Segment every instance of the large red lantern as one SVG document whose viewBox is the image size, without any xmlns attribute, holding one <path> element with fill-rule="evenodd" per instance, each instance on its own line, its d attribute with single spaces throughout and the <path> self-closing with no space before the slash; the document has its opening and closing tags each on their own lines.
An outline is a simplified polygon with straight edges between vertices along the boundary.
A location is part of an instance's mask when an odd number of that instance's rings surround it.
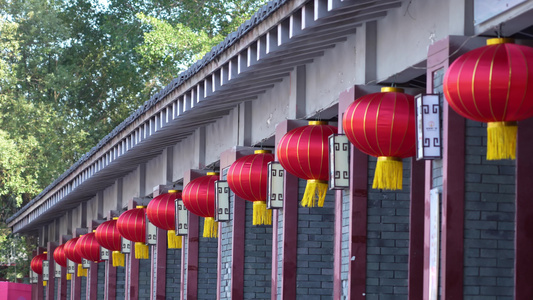
<svg viewBox="0 0 533 300">
<path fill-rule="evenodd" d="M 343 118 L 343 128 L 347 137 L 353 145 L 363 152 L 378 158 L 373 184 L 373 188 L 378 189 L 398 190 L 402 189 L 402 158 L 414 156 L 416 152 L 416 136 L 414 109 L 414 97 L 403 93 L 403 89 L 398 88 L 384 87 L 380 92 L 366 95 L 357 99 L 347 108 Z"/>
<path fill-rule="evenodd" d="M 127 211 L 121 214 L 117 221 L 117 227 L 120 234 L 122 236 L 128 240 L 135 242 L 135 258 L 140 259 L 149 259 L 149 248 L 146 244 L 146 217 L 145 210 L 146 210 L 144 206 L 138 206 L 135 208 Z"/>
<path fill-rule="evenodd" d="M 236 195 L 246 200 L 253 202 L 253 225 L 260 225 L 265 224 L 270 225 L 272 220 L 272 211 L 268 209 L 266 205 L 267 193 L 268 163 L 274 160 L 274 155 L 269 150 L 256 150 L 253 154 L 242 157 L 235 161 L 230 167 L 227 174 L 227 181 L 230 188 Z"/>
<path fill-rule="evenodd" d="M 67 258 L 73 262 L 78 265 L 78 269 L 77 276 L 80 277 L 86 277 L 87 275 L 87 270 L 82 268 L 82 258 L 76 250 L 76 245 L 79 239 L 78 237 L 75 237 L 66 242 L 64 248 L 65 253 Z"/>
<path fill-rule="evenodd" d="M 185 187 L 182 195 L 184 204 L 188 211 L 201 217 L 205 217 L 203 236 L 206 237 L 218 237 L 218 224 L 214 221 L 215 211 L 215 183 L 219 178 L 218 172 L 208 172 L 207 175 L 191 180 Z"/>
<path fill-rule="evenodd" d="M 124 254 L 121 253 L 121 240 L 122 238 L 118 230 L 117 225 L 117 217 L 112 220 L 106 221 L 98 226 L 95 232 L 95 237 L 100 246 L 112 251 L 112 265 L 115 267 L 120 266 L 124 267 Z"/>
<path fill-rule="evenodd" d="M 282 167 L 290 173 L 300 178 L 307 180 L 305 192 L 302 201 L 302 206 L 314 207 L 317 200 L 319 208 L 323 206 L 328 186 L 329 169 L 328 160 L 328 137 L 337 132 L 337 127 L 332 126 L 322 121 L 309 121 L 308 125 L 296 128 L 286 133 L 281 139 L 277 148 L 277 156 Z"/>
<path fill-rule="evenodd" d="M 177 199 L 181 199 L 181 191 L 174 190 L 170 190 L 166 193 L 159 195 L 150 201 L 147 207 L 146 212 L 147 216 L 151 223 L 157 227 L 167 231 L 168 248 L 173 249 L 180 249 L 182 246 L 182 237 L 175 234 L 175 202 Z"/>
<path fill-rule="evenodd" d="M 100 246 L 97 241 L 95 237 L 95 232 L 91 232 L 82 236 L 81 236 L 76 244 L 76 250 L 81 257 L 86 259 L 97 263 L 101 261 L 100 258 Z"/>
<path fill-rule="evenodd" d="M 461 56 L 450 65 L 444 77 L 444 94 L 451 108 L 462 116 L 480 122 L 487 122 L 487 160 L 510 159 L 516 159 L 516 146 L 517 122 L 533 116 L 533 48 L 526 46 L 512 44 L 513 39 L 488 39 L 487 46 L 475 49 Z"/>
</svg>

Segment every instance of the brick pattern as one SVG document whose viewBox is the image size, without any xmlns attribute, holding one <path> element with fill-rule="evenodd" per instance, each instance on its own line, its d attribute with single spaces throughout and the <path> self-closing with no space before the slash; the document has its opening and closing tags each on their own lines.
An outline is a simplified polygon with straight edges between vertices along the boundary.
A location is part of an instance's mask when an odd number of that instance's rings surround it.
<svg viewBox="0 0 533 300">
<path fill-rule="evenodd" d="M 180 272 L 181 260 L 181 249 L 167 249 L 166 256 L 166 276 L 165 293 L 167 299 L 179 299 L 180 297 L 181 271 Z M 183 237 L 184 240 L 187 237 Z"/>
<path fill-rule="evenodd" d="M 116 299 L 124 299 L 125 297 L 125 267 L 117 267 L 116 270 Z"/>
<path fill-rule="evenodd" d="M 53 299 L 57 299 L 58 297 L 58 290 L 59 280 L 60 280 L 59 278 L 55 278 L 54 290 Z"/>
<path fill-rule="evenodd" d="M 232 238 L 233 226 L 232 221 L 228 222 L 223 222 L 222 224 L 221 235 L 222 239 L 221 244 L 221 261 L 222 265 L 221 270 L 221 284 L 220 299 L 231 299 L 231 277 L 232 255 Z M 234 202 L 235 198 L 233 193 L 230 193 L 230 220 L 233 220 L 233 212 Z M 227 172 L 229 168 L 222 169 L 221 176 L 222 180 L 226 180 Z"/>
<path fill-rule="evenodd" d="M 204 218 L 200 218 L 199 240 L 198 267 L 198 286 L 197 288 L 198 292 L 197 299 L 204 299 L 209 300 L 216 299 L 217 269 L 217 262 L 218 240 L 217 238 L 204 238 L 203 236 Z"/>
<path fill-rule="evenodd" d="M 81 279 L 81 299 L 86 299 L 86 289 L 87 281 L 87 277 L 80 277 Z"/>
<path fill-rule="evenodd" d="M 467 120 L 466 125 L 465 193 L 464 270 L 464 299 L 513 299 L 514 273 L 514 223 L 515 207 L 514 203 L 515 195 L 515 166 L 514 161 L 507 160 L 497 161 L 489 161 L 485 160 L 486 150 L 486 124 L 478 122 Z"/>
<path fill-rule="evenodd" d="M 105 279 L 105 262 L 102 262 L 98 264 L 97 277 L 97 299 L 104 299 Z"/>
<path fill-rule="evenodd" d="M 71 299 L 71 281 L 67 280 L 66 283 L 66 299 L 69 300 Z"/>
<path fill-rule="evenodd" d="M 372 189 L 372 184 L 377 158 L 369 156 L 368 220 L 367 231 L 367 268 L 366 299 L 378 300 L 393 299 L 407 299 L 408 248 L 409 244 L 409 211 L 410 197 L 409 193 L 410 159 L 403 159 L 403 190 L 394 192 Z"/>
<path fill-rule="evenodd" d="M 187 265 L 188 259 L 188 241 L 187 243 L 188 236 L 184 236 L 184 241 L 182 249 L 185 253 L 184 252 L 183 262 L 182 260 L 183 268 L 184 272 L 183 273 L 184 278 L 183 283 L 184 289 L 183 287 L 184 292 L 183 296 L 183 300 L 186 300 L 187 298 L 187 273 L 188 263 Z"/>
<path fill-rule="evenodd" d="M 350 206 L 350 189 L 343 190 L 342 207 L 342 229 L 341 252 L 341 270 L 342 292 L 342 296 L 347 298 L 348 294 L 348 284 L 349 262 L 349 242 Z"/>
<path fill-rule="evenodd" d="M 297 266 L 297 297 L 306 297 L 306 299 L 332 299 L 333 291 L 333 250 L 334 224 L 335 218 L 334 214 L 335 200 L 333 191 L 328 191 L 323 208 L 317 207 L 312 208 L 298 207 L 298 246 L 297 253 L 298 257 Z M 305 180 L 299 179 L 299 201 L 303 196 L 306 184 Z"/>
<path fill-rule="evenodd" d="M 150 292 L 151 270 L 151 260 L 149 259 L 139 259 L 139 284 L 138 291 L 139 299 L 149 299 L 150 297 Z M 152 253 L 150 253 L 150 258 L 152 255 Z M 151 250 L 150 248 L 150 252 L 152 252 Z"/>
<path fill-rule="evenodd" d="M 244 272 L 244 299 L 270 299 L 271 293 L 272 238 L 272 227 L 268 225 L 253 226 L 253 203 L 246 200 L 245 233 L 245 249 Z"/>
</svg>

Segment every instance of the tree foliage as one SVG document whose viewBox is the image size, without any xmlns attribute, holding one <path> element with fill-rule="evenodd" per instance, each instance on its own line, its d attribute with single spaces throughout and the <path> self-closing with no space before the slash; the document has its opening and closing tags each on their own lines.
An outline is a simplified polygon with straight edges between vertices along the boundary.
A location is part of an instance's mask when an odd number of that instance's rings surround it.
<svg viewBox="0 0 533 300">
<path fill-rule="evenodd" d="M 4 206 L 0 214 L 0 222 L 4 221 L 55 179 L 152 95 L 212 48 L 250 16 L 267 1 L 239 0 L 185 0 L 179 1 L 155 0 L 0 0 L 0 205 Z M 0 229 L 0 263 L 15 259 L 5 249 L 20 248 L 23 257 L 29 242 L 22 237 L 10 235 L 4 225 Z M 20 272 L 0 268 L 0 277 L 22 276 Z"/>
</svg>

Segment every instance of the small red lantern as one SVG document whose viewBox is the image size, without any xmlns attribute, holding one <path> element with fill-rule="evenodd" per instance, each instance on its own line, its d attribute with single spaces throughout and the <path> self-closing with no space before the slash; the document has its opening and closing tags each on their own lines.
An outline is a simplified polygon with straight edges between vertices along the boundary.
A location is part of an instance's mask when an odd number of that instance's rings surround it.
<svg viewBox="0 0 533 300">
<path fill-rule="evenodd" d="M 112 263 L 114 267 L 120 266 L 124 267 L 124 254 L 121 253 L 121 236 L 118 230 L 117 225 L 117 217 L 112 220 L 106 221 L 98 226 L 95 232 L 95 237 L 99 245 L 111 251 L 112 251 Z"/>
<path fill-rule="evenodd" d="M 31 260 L 30 265 L 30 266 L 33 271 L 34 272 L 40 275 L 42 275 L 43 271 L 43 260 L 44 262 L 47 258 L 47 256 L 46 251 L 45 253 L 37 255 Z"/>
<path fill-rule="evenodd" d="M 497 38 L 487 40 L 487 46 L 472 50 L 456 59 L 449 67 L 444 78 L 444 94 L 451 108 L 463 117 L 480 122 L 487 122 L 487 160 L 510 159 L 516 159 L 516 147 L 517 121 L 523 120 L 533 116 L 533 48 L 514 44 L 512 39 Z"/>
<path fill-rule="evenodd" d="M 97 263 L 101 261 L 100 258 L 100 246 L 97 241 L 95 237 L 95 233 L 91 232 L 80 237 L 76 245 L 76 250 L 81 257 L 86 259 Z"/>
<path fill-rule="evenodd" d="M 401 190 L 403 182 L 402 158 L 414 156 L 416 152 L 416 147 L 414 105 L 414 97 L 403 93 L 403 89 L 398 88 L 384 87 L 380 93 L 369 94 L 359 98 L 350 105 L 344 114 L 343 121 L 343 128 L 347 137 L 353 145 L 363 152 L 378 158 L 373 184 L 373 188 L 378 189 Z"/>
<path fill-rule="evenodd" d="M 256 150 L 253 154 L 242 157 L 235 161 L 229 168 L 227 176 L 227 181 L 230 188 L 236 195 L 246 200 L 253 202 L 253 225 L 260 225 L 265 224 L 270 225 L 272 220 L 272 211 L 268 209 L 266 205 L 267 193 L 268 163 L 274 160 L 274 155 L 269 150 Z"/>
<path fill-rule="evenodd" d="M 67 259 L 66 255 L 64 251 L 64 244 L 63 244 L 61 245 L 60 245 L 54 250 L 53 257 L 56 263 L 57 263 L 61 266 L 66 268 L 67 266 Z"/>
<path fill-rule="evenodd" d="M 173 190 L 169 190 L 168 193 L 159 195 L 150 201 L 147 207 L 146 212 L 147 216 L 151 223 L 157 227 L 167 231 L 168 248 L 173 249 L 181 249 L 182 245 L 182 237 L 175 234 L 175 200 L 181 199 L 181 191 Z"/>
<path fill-rule="evenodd" d="M 204 228 L 203 237 L 218 237 L 218 224 L 214 221 L 215 211 L 215 183 L 219 178 L 218 172 L 208 172 L 207 175 L 191 180 L 186 186 L 183 191 L 182 198 L 183 196 L 183 202 L 188 211 L 197 215 L 205 218 L 204 223 Z"/>
<path fill-rule="evenodd" d="M 117 221 L 117 227 L 120 234 L 122 236 L 128 240 L 135 242 L 135 258 L 140 259 L 149 259 L 149 248 L 146 244 L 146 219 L 145 210 L 146 210 L 144 206 L 138 206 L 135 208 L 127 211 L 121 214 Z"/>
<path fill-rule="evenodd" d="M 299 127 L 292 130 L 285 134 L 280 141 L 277 148 L 277 156 L 280 163 L 288 172 L 300 178 L 307 180 L 307 186 L 302 201 L 302 206 L 314 207 L 317 200 L 319 208 L 323 206 L 328 186 L 329 171 L 328 158 L 328 137 L 337 132 L 337 127 L 332 126 L 322 121 L 309 121 L 308 126 Z"/>
<path fill-rule="evenodd" d="M 75 237 L 66 242 L 64 248 L 65 253 L 67 258 L 72 261 L 76 264 L 78 265 L 78 269 L 77 276 L 80 277 L 86 277 L 87 275 L 87 270 L 82 268 L 82 258 L 76 250 L 76 245 L 79 239 L 78 237 Z"/>
</svg>

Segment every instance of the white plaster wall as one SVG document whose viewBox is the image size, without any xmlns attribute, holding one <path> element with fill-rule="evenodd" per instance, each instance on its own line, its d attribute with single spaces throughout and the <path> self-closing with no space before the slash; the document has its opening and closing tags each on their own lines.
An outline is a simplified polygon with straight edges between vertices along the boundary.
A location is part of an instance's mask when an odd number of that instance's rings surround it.
<svg viewBox="0 0 533 300">
<path fill-rule="evenodd" d="M 335 48 L 327 50 L 323 56 L 315 59 L 313 63 L 307 65 L 306 70 L 306 116 L 314 116 L 316 112 L 332 106 L 338 102 L 338 98 L 340 93 L 355 84 L 356 78 L 356 51 L 355 36 L 350 36 L 346 42 L 337 44 Z"/>
<path fill-rule="evenodd" d="M 442 39 L 450 34 L 449 24 L 450 20 L 449 13 L 449 9 L 453 9 L 453 13 L 458 15 L 461 18 L 451 19 L 454 24 L 454 33 L 457 34 L 459 30 L 457 27 L 463 27 L 464 21 L 457 11 L 461 11 L 464 9 L 458 9 L 459 4 L 464 7 L 464 1 L 454 1 L 454 7 L 450 8 L 450 2 L 439 0 L 425 0 L 423 1 L 404 1 L 401 8 L 397 9 L 391 10 L 385 18 L 379 20 L 377 24 L 377 77 L 378 81 L 383 80 L 413 65 L 423 61 L 427 58 L 427 51 L 429 46 L 434 42 Z"/>
<path fill-rule="evenodd" d="M 176 181 L 183 178 L 186 171 L 190 169 L 194 169 L 199 168 L 199 163 L 198 152 L 198 130 L 192 135 L 178 143 L 173 147 L 174 151 L 173 162 L 173 169 L 172 180 Z"/>
<path fill-rule="evenodd" d="M 59 228 L 59 236 L 66 235 L 68 234 L 68 227 L 69 229 L 67 214 L 63 214 L 59 219 L 60 219 Z"/>
<path fill-rule="evenodd" d="M 91 220 L 97 220 L 98 218 L 98 209 L 97 196 L 93 196 L 87 203 L 87 220 L 88 226 L 91 225 Z"/>
<path fill-rule="evenodd" d="M 81 228 L 82 216 L 82 205 L 80 204 L 75 208 L 73 209 L 72 222 L 72 230 L 74 234 L 74 232 L 76 228 Z"/>
<path fill-rule="evenodd" d="M 116 183 L 106 188 L 103 192 L 103 212 L 105 218 L 110 210 L 116 210 L 117 206 L 117 185 Z"/>
<path fill-rule="evenodd" d="M 167 169 L 166 165 L 167 161 L 167 150 L 165 149 L 163 153 L 152 159 L 146 163 L 146 173 L 145 190 L 147 194 L 151 193 L 154 186 L 162 184 L 166 184 L 166 173 Z"/>
<path fill-rule="evenodd" d="M 138 166 L 136 170 L 131 172 L 123 178 L 123 192 L 122 207 L 126 207 L 128 203 L 128 201 L 135 197 L 140 197 L 139 193 L 140 191 L 140 185 L 139 187 L 140 177 L 139 179 L 140 173 L 139 168 Z"/>
<path fill-rule="evenodd" d="M 295 82 L 289 78 L 285 77 L 282 82 L 278 83 L 264 94 L 260 95 L 258 99 L 252 101 L 252 123 L 251 138 L 252 144 L 258 144 L 264 139 L 274 135 L 276 125 L 281 122 L 289 118 L 294 118 L 296 109 L 294 100 L 295 98 L 294 92 L 291 93 L 291 82 Z"/>
<path fill-rule="evenodd" d="M 220 153 L 226 149 L 229 149 L 238 144 L 238 139 L 237 134 L 239 134 L 238 129 L 238 109 L 236 108 L 230 112 L 230 114 L 225 116 L 213 123 L 206 126 L 206 165 L 209 165 L 214 162 L 220 160 Z"/>
</svg>

